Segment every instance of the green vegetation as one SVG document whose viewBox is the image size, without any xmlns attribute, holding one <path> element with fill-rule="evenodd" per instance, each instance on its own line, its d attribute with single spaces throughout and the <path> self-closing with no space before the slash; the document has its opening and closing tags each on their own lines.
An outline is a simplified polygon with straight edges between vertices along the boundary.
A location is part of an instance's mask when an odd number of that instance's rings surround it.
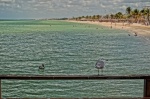
<svg viewBox="0 0 150 99">
<path fill-rule="evenodd" d="M 118 12 L 114 14 L 109 14 L 101 16 L 103 15 L 101 15 L 85 16 L 73 17 L 72 20 L 83 21 L 112 21 L 117 19 L 117 20 L 125 22 L 125 21 L 131 23 L 141 23 L 146 24 L 144 23 L 150 24 L 150 9 L 148 8 L 143 8 L 142 10 L 136 9 L 132 9 L 131 7 L 127 7 L 126 9 L 126 13 Z"/>
</svg>

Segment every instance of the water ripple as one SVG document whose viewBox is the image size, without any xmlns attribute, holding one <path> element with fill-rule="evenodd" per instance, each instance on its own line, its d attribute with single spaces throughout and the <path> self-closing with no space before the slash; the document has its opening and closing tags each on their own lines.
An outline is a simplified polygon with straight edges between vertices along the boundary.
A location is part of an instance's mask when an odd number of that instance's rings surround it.
<svg viewBox="0 0 150 99">
<path fill-rule="evenodd" d="M 150 65 L 150 48 L 149 41 L 142 37 L 129 37 L 125 31 L 118 30 L 114 30 L 103 27 L 92 25 L 90 25 L 90 28 L 85 28 L 88 26 L 84 24 L 83 25 L 74 23 L 54 21 L 41 21 L 29 22 L 23 21 L 23 23 L 16 21 L 15 25 L 11 25 L 14 23 L 3 25 L 0 22 L 0 38 L 1 36 L 0 43 L 1 47 L 0 52 L 0 74 L 14 74 L 21 75 L 25 74 L 34 75 L 55 75 L 59 74 L 66 75 L 75 75 L 73 74 L 82 75 L 97 75 L 97 70 L 95 67 L 95 62 L 100 58 L 104 58 L 109 60 L 106 62 L 103 74 L 106 75 L 119 75 L 142 74 L 150 74 L 149 63 Z M 141 87 L 143 83 L 142 81 L 102 81 L 97 80 L 91 81 L 51 81 L 7 81 L 2 81 L 2 94 L 4 98 L 12 97 L 13 98 L 19 97 L 44 98 L 51 97 L 55 98 L 64 97 L 74 98 L 75 97 L 79 98 L 84 97 L 94 98 L 103 97 L 138 97 L 142 96 L 142 89 Z M 45 70 L 41 71 L 37 69 L 41 64 L 45 64 Z M 74 25 L 78 26 L 76 28 L 72 27 Z M 95 28 L 99 27 L 99 29 Z"/>
</svg>

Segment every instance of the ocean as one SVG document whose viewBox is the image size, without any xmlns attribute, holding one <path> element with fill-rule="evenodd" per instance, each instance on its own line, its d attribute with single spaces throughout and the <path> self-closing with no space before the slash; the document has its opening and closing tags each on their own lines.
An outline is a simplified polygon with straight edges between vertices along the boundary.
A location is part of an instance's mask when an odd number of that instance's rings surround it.
<svg viewBox="0 0 150 99">
<path fill-rule="evenodd" d="M 96 61 L 100 58 L 107 59 L 103 73 L 103 75 L 131 75 L 150 74 L 150 42 L 149 38 L 139 35 L 137 36 L 124 30 L 119 30 L 97 25 L 85 24 L 68 22 L 64 21 L 48 20 L 10 20 L 8 21 L 0 21 L 0 75 L 44 75 L 97 75 L 98 72 L 95 66 Z M 81 98 L 86 97 L 90 98 L 107 97 L 143 97 L 143 90 L 144 80 L 70 80 L 15 80 L 2 80 L 2 98 L 68 98 Z M 45 64 L 45 70 L 39 70 L 38 68 L 41 64 Z"/>
</svg>

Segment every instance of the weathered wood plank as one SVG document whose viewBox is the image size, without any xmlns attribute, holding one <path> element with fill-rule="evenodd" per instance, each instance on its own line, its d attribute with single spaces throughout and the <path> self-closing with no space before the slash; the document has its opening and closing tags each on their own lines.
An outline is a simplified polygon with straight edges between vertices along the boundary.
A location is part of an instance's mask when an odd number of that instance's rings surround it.
<svg viewBox="0 0 150 99">
<path fill-rule="evenodd" d="M 109 80 L 113 79 L 115 80 L 128 79 L 132 79 L 130 80 L 135 79 L 150 79 L 150 75 L 134 75 L 118 76 L 109 76 L 101 75 L 103 76 L 97 75 L 0 75 L 0 79 L 6 80 L 7 78 L 7 80 L 11 79 L 18 80 Z"/>
<path fill-rule="evenodd" d="M 100 99 L 150 99 L 150 75 L 130 75 L 118 76 L 114 76 L 98 75 L 0 75 L 0 99 L 1 97 L 1 80 L 122 80 L 129 79 L 127 80 L 141 79 L 145 80 L 144 89 L 144 98 L 97 98 Z"/>
<path fill-rule="evenodd" d="M 150 99 L 150 98 L 33 98 L 36 99 Z M 6 99 L 17 99 L 15 98 L 3 98 Z M 32 99 L 30 98 L 18 98 L 21 99 Z M 1 99 L 3 99 L 2 97 Z"/>
<path fill-rule="evenodd" d="M 0 80 L 0 99 L 1 99 L 2 95 L 1 94 L 1 78 Z"/>
<path fill-rule="evenodd" d="M 150 79 L 145 79 L 144 82 L 144 97 L 150 97 Z"/>
</svg>

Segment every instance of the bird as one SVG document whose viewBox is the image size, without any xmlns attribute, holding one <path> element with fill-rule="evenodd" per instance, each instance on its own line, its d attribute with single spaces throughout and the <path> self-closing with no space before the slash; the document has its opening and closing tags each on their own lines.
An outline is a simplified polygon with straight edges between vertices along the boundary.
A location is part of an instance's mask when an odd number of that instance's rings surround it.
<svg viewBox="0 0 150 99">
<path fill-rule="evenodd" d="M 135 32 L 134 36 L 137 36 L 137 33 Z"/>
<path fill-rule="evenodd" d="M 99 70 L 100 68 L 102 73 L 103 73 L 103 69 L 105 64 L 104 60 L 105 61 L 104 59 L 101 59 L 97 60 L 97 61 L 95 65 L 95 68 L 99 69 L 98 70 L 98 76 L 99 74 Z M 106 61 L 108 61 L 107 59 Z"/>
<path fill-rule="evenodd" d="M 44 69 L 45 67 L 43 63 L 40 67 L 39 65 L 39 69 Z"/>
</svg>

